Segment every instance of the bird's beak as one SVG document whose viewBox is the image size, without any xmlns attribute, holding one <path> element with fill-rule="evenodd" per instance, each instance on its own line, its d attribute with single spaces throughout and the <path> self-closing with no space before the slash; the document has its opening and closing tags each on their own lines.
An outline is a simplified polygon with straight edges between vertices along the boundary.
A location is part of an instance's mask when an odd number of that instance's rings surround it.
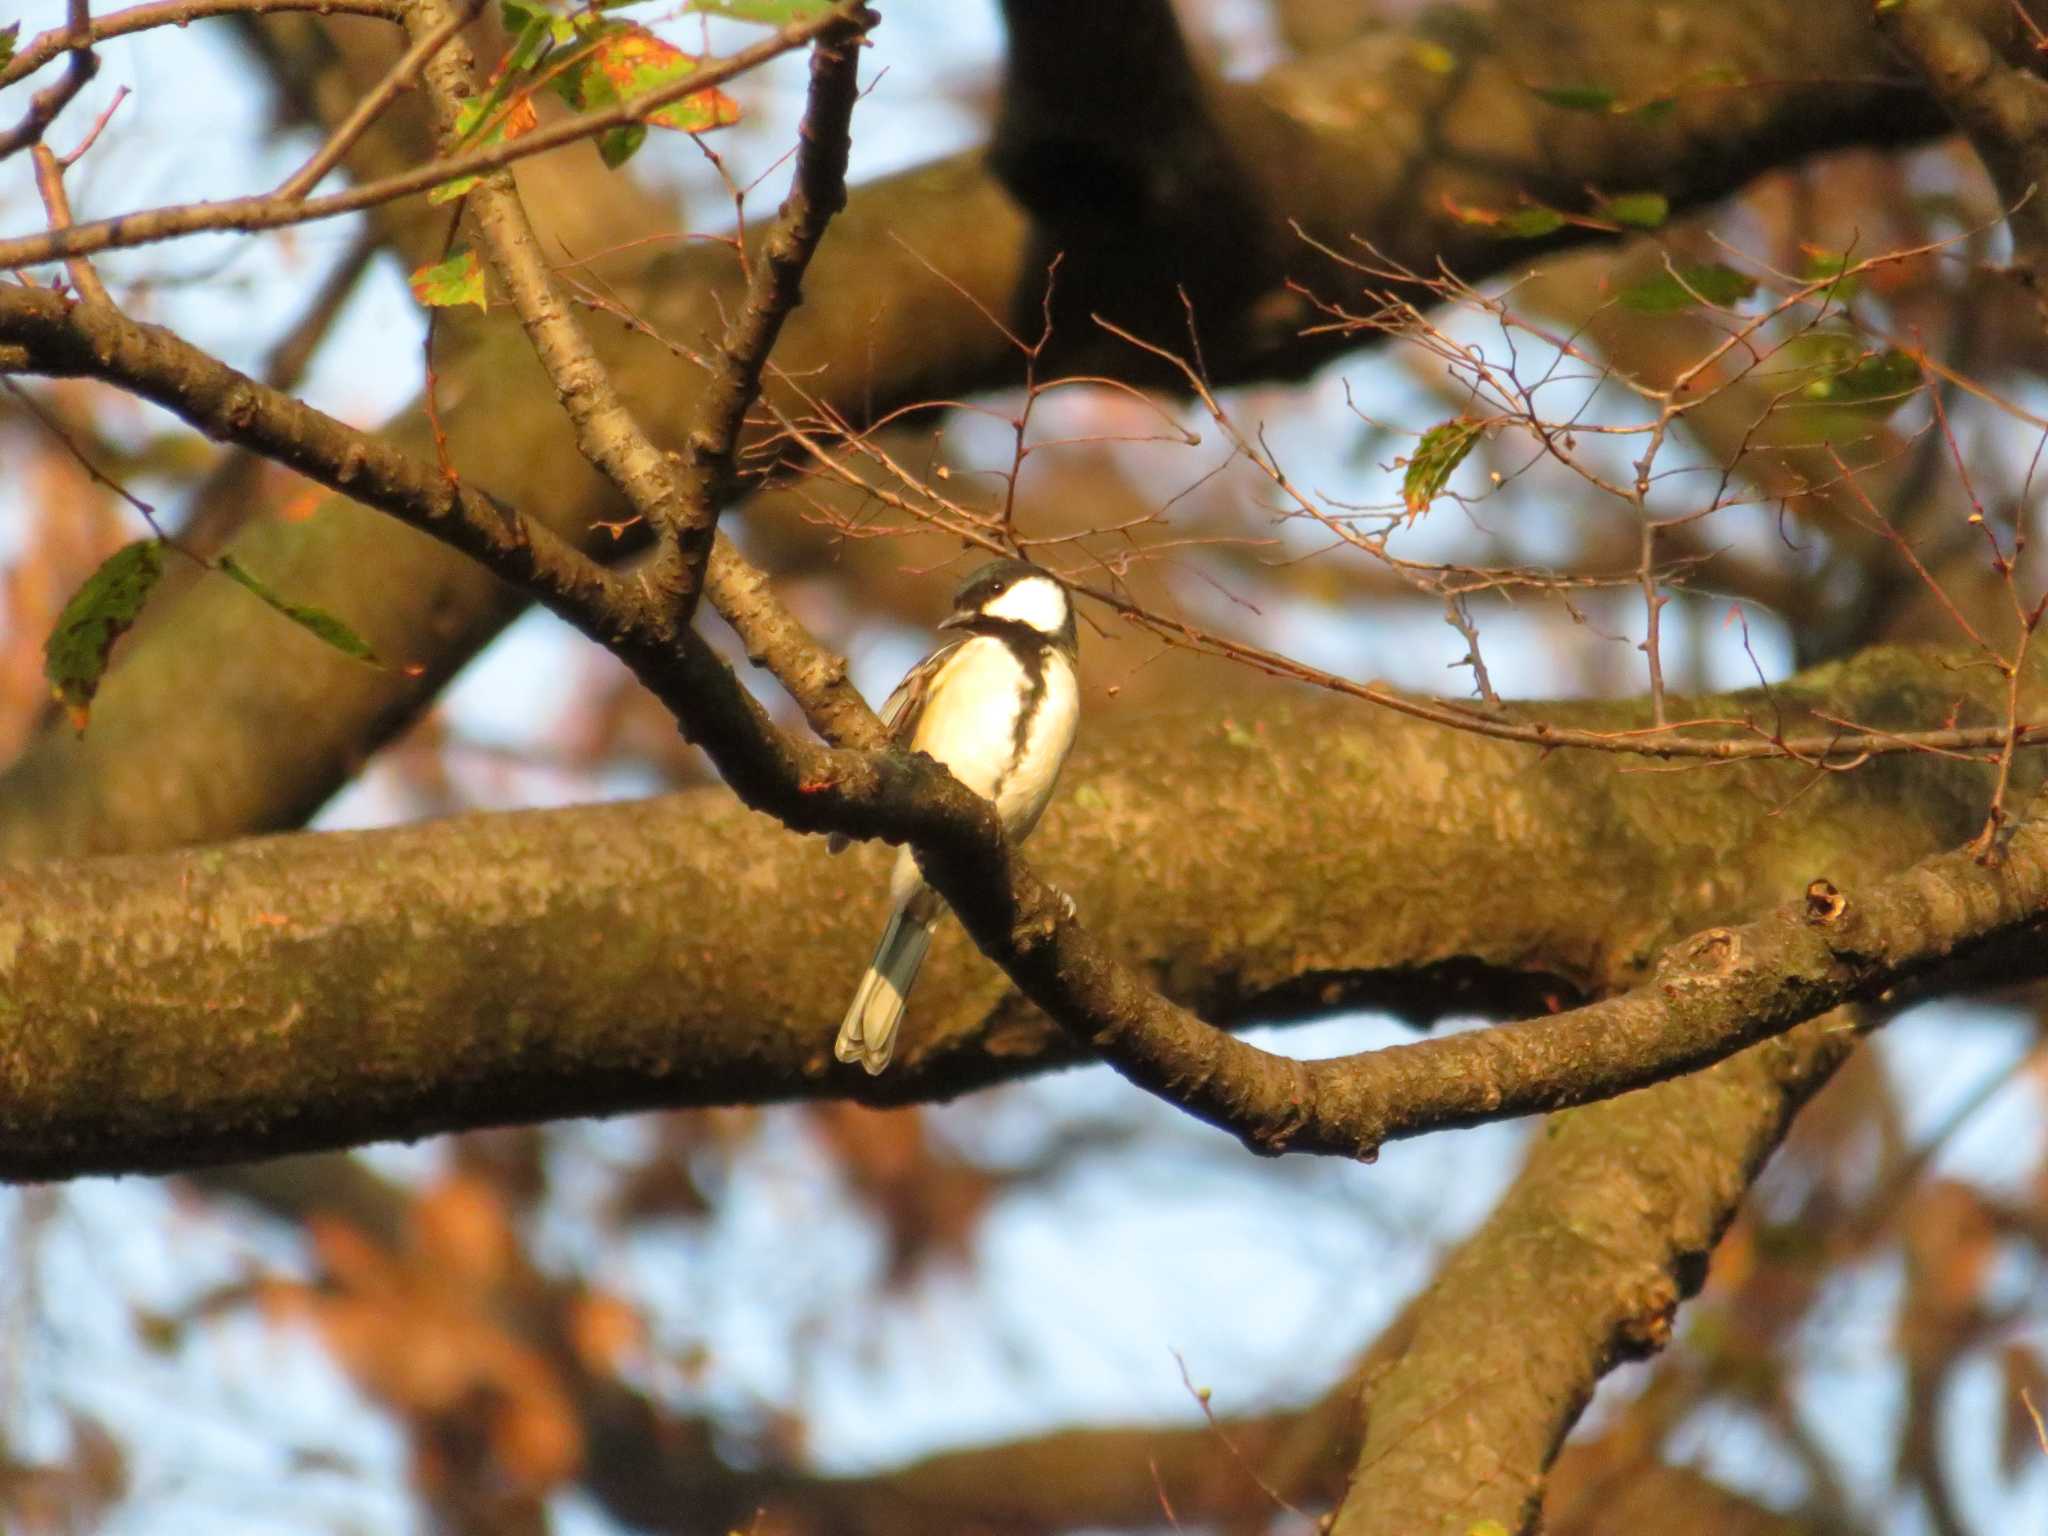
<svg viewBox="0 0 2048 1536">
<path fill-rule="evenodd" d="M 953 629 L 969 627 L 978 615 L 971 610 L 953 612 L 946 618 L 940 621 L 936 627 L 940 629 Z"/>
</svg>

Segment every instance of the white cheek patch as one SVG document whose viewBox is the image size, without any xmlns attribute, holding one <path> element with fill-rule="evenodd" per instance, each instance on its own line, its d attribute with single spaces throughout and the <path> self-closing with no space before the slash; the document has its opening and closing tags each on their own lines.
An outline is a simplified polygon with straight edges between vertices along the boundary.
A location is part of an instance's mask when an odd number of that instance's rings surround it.
<svg viewBox="0 0 2048 1536">
<path fill-rule="evenodd" d="M 1051 579 L 1043 576 L 1033 576 L 1022 579 L 1008 588 L 983 610 L 988 617 L 1021 623 L 1047 635 L 1057 634 L 1065 625 L 1068 617 L 1068 600 L 1064 589 Z"/>
</svg>

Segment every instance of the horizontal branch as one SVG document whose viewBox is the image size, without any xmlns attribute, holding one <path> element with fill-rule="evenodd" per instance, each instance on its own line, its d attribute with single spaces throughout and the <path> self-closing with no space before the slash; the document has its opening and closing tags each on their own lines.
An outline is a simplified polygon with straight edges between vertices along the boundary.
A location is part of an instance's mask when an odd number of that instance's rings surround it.
<svg viewBox="0 0 2048 1536">
<path fill-rule="evenodd" d="M 451 487 L 431 468 L 226 368 L 158 328 L 136 325 L 113 311 L 26 289 L 0 295 L 0 341 L 20 346 L 34 369 L 109 377 L 163 403 L 211 433 L 259 450 L 444 539 L 534 594 L 623 657 L 707 749 L 741 799 L 800 830 L 842 830 L 915 842 L 925 869 L 977 942 L 1033 1001 L 1132 1080 L 1263 1150 L 1297 1149 L 1368 1156 L 1387 1138 L 1596 1099 L 1696 1068 L 1847 999 L 1897 984 L 1968 947 L 1997 940 L 2037 943 L 2048 865 L 2038 828 L 2014 837 L 2003 864 L 1987 871 L 1959 855 L 1931 861 L 1890 885 L 1852 893 L 1817 925 L 1783 912 L 1740 931 L 1709 934 L 1637 993 L 1543 1022 L 1305 1066 L 1228 1038 L 1156 991 L 1094 939 L 1048 887 L 1006 850 L 988 807 L 925 759 L 833 751 L 779 732 L 704 645 L 663 605 L 477 492 Z M 1958 719 L 1969 712 L 1961 684 L 1948 691 Z"/>
<path fill-rule="evenodd" d="M 899 1061 L 879 1080 L 834 1067 L 828 1046 L 839 1003 L 873 944 L 885 852 L 862 848 L 838 860 L 710 788 L 647 803 L 452 819 L 382 832 L 294 836 L 155 855 L 0 868 L 0 1175 L 17 1178 L 174 1167 L 560 1115 L 835 1094 L 892 1104 L 941 1098 L 1086 1055 L 947 932 L 926 967 Z M 1216 708 L 1093 721 L 1034 849 L 1116 957 L 1181 1003 L 1223 1023 L 1382 1005 L 1422 1022 L 1447 1014 L 1523 1015 L 1629 984 L 1674 940 L 1796 894 L 1824 874 L 1857 903 L 1869 882 L 1969 837 L 1981 821 L 1986 770 L 1936 757 L 1896 759 L 1810 784 L 1793 765 L 1748 765 L 1680 776 L 1621 774 L 1594 758 L 1544 757 L 1320 698 L 1269 695 Z M 1920 707 L 1951 679 L 1941 656 L 1890 651 L 1785 686 L 1878 716 Z M 1559 703 L 1560 718 L 1619 726 L 1621 707 Z M 1187 804 L 1208 807 L 1203 837 L 1186 836 Z"/>
<path fill-rule="evenodd" d="M 1624 994 L 1549 1018 L 1304 1064 L 1259 1050 L 1120 990 L 1091 1001 L 1096 1014 L 1121 1014 L 1128 1036 L 1095 1042 L 1124 1075 L 1265 1151 L 1305 1150 L 1371 1158 L 1382 1143 L 1420 1133 L 1591 1103 L 1693 1071 L 1846 1002 L 1891 993 L 1956 960 L 1976 962 L 2010 985 L 2048 977 L 2048 818 L 2020 829 L 1997 864 L 1986 867 L 1968 847 L 1924 861 L 1894 878 L 1848 892 L 1819 877 L 1806 895 L 1741 928 L 1709 928 L 1663 956 L 1649 981 Z M 1048 986 L 1040 1004 L 1072 1011 Z"/>
</svg>

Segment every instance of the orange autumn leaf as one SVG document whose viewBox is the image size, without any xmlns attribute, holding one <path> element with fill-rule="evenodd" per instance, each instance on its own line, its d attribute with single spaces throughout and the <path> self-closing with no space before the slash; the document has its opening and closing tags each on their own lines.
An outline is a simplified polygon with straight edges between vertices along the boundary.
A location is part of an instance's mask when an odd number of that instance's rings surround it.
<svg viewBox="0 0 2048 1536">
<path fill-rule="evenodd" d="M 702 61 L 642 29 L 629 26 L 605 39 L 595 51 L 590 64 L 601 74 L 618 100 L 623 101 L 666 87 L 697 71 Z M 645 116 L 644 122 L 687 132 L 700 132 L 737 122 L 740 115 L 738 104 L 719 90 L 710 89 L 686 96 Z"/>
<path fill-rule="evenodd" d="M 501 1197 L 488 1183 L 472 1176 L 459 1174 L 440 1181 L 421 1195 L 410 1211 L 410 1238 L 423 1260 L 457 1287 L 488 1289 L 507 1273 L 517 1244 Z"/>
<path fill-rule="evenodd" d="M 307 485 L 284 502 L 277 512 L 278 520 L 287 523 L 298 523 L 310 519 L 329 496 L 329 492 L 320 486 Z"/>
<path fill-rule="evenodd" d="M 567 1304 L 566 1329 L 572 1348 L 581 1362 L 595 1374 L 611 1375 L 645 1347 L 646 1326 L 639 1314 L 622 1299 L 600 1291 L 584 1291 Z"/>
<path fill-rule="evenodd" d="M 412 1210 L 403 1250 L 391 1252 L 345 1221 L 315 1215 L 308 1223 L 323 1280 L 316 1285 L 269 1281 L 257 1292 L 273 1322 L 308 1324 L 320 1337 L 334 1358 L 365 1392 L 423 1427 L 479 1419 L 497 1465 L 510 1483 L 541 1493 L 577 1474 L 583 1453 L 582 1429 L 572 1396 L 545 1355 L 510 1332 L 496 1315 L 494 1284 L 510 1266 L 510 1231 L 495 1194 L 472 1177 L 456 1176 L 425 1192 Z"/>
</svg>

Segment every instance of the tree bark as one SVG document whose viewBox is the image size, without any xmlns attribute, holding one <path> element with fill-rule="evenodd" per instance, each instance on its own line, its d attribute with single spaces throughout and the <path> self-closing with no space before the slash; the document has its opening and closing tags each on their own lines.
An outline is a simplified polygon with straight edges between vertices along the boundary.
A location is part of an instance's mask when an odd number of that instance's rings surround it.
<svg viewBox="0 0 2048 1536">
<path fill-rule="evenodd" d="M 833 1070 L 828 1049 L 830 1011 L 871 942 L 885 855 L 873 846 L 840 861 L 710 788 L 646 803 L 462 818 L 376 833 L 301 835 L 163 855 L 51 863 L 0 871 L 0 995 L 9 1177 L 167 1168 L 528 1118 L 834 1093 L 896 1103 L 930 1099 L 1077 1058 L 1075 1049 L 948 930 L 922 979 L 904 1060 L 879 1080 Z M 1423 1023 L 1449 1012 L 1530 1013 L 1630 983 L 1677 937 L 1797 896 L 1817 877 L 1849 887 L 1964 841 L 1982 824 L 1988 769 L 1932 754 L 1904 754 L 1819 778 L 1789 762 L 1732 765 L 1677 775 L 1622 773 L 1605 760 L 1486 741 L 1319 696 L 1271 691 L 1237 703 L 1093 724 L 1032 855 L 1071 888 L 1087 924 L 1164 993 L 1218 1023 L 1382 1005 Z M 1818 701 L 1873 725 L 1993 709 L 2001 689 L 1935 653 L 1875 652 L 1773 691 L 1780 708 Z M 1614 729 L 1636 719 L 1631 705 L 1557 705 L 1554 717 Z M 2022 753 L 2022 794 L 2040 773 L 2039 753 Z M 1758 702 L 1698 701 L 1719 712 Z"/>
</svg>

